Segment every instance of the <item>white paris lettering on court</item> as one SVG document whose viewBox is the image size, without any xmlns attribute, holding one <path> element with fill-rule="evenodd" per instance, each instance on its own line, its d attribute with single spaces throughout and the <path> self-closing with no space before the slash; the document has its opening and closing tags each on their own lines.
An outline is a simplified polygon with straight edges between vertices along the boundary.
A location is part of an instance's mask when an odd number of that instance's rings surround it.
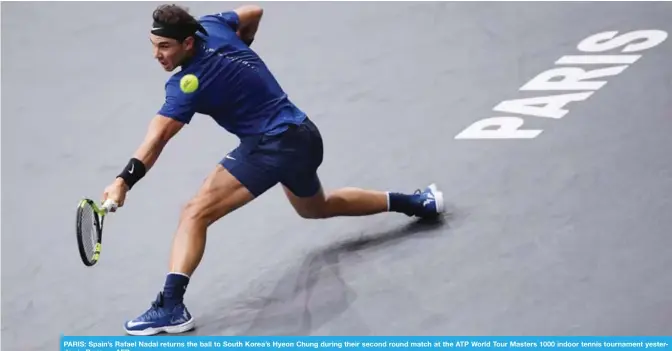
<svg viewBox="0 0 672 351">
<path fill-rule="evenodd" d="M 570 104 L 586 100 L 607 84 L 609 78 L 618 75 L 641 58 L 641 52 L 653 48 L 665 41 L 668 35 L 664 30 L 638 30 L 619 35 L 617 31 L 607 31 L 590 36 L 579 43 L 576 48 L 586 55 L 566 55 L 555 61 L 556 67 L 540 73 L 521 87 L 520 91 L 546 92 L 536 97 L 507 100 L 500 102 L 492 110 L 507 115 L 482 119 L 472 124 L 457 135 L 454 139 L 534 139 L 544 131 L 537 129 L 523 129 L 525 118 L 509 114 L 540 118 L 561 119 L 569 112 Z M 613 65 L 605 68 L 595 68 L 590 65 Z M 600 54 L 619 48 L 621 52 L 605 54 Z"/>
</svg>

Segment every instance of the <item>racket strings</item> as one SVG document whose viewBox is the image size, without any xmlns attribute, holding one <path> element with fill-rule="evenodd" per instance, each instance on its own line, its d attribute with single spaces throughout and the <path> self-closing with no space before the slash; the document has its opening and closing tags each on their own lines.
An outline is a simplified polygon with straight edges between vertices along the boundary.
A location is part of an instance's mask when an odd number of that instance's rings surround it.
<svg viewBox="0 0 672 351">
<path fill-rule="evenodd" d="M 86 255 L 89 259 L 93 257 L 96 243 L 97 243 L 97 234 L 95 218 L 95 212 L 90 206 L 86 206 L 82 214 L 82 224 L 81 228 L 82 232 L 82 239 L 83 245 Z"/>
</svg>

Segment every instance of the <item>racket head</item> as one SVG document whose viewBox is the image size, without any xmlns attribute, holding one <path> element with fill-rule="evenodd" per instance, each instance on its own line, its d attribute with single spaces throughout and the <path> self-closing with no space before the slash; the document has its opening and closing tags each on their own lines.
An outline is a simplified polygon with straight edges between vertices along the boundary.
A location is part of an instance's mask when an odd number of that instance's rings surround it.
<svg viewBox="0 0 672 351">
<path fill-rule="evenodd" d="M 77 207 L 76 228 L 76 232 L 79 252 L 82 262 L 87 266 L 94 266 L 98 261 L 100 256 L 102 240 L 102 231 L 104 216 L 104 212 L 100 210 L 94 201 L 90 199 L 82 199 Z"/>
</svg>

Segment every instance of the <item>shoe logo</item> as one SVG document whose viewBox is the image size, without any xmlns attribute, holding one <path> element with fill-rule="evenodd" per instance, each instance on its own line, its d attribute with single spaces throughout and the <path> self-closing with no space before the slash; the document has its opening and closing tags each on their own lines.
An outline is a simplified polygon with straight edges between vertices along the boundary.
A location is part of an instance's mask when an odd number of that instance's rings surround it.
<svg viewBox="0 0 672 351">
<path fill-rule="evenodd" d="M 151 324 L 153 322 L 143 321 L 136 322 L 132 321 L 129 321 L 127 324 L 129 328 L 133 328 L 134 327 L 143 325 L 147 324 Z"/>
<path fill-rule="evenodd" d="M 427 206 L 429 204 L 434 201 L 435 201 L 435 198 L 433 194 L 431 193 L 427 193 L 427 198 L 423 203 L 423 207 Z"/>
<path fill-rule="evenodd" d="M 189 317 L 186 309 L 184 309 L 182 315 L 179 317 L 175 319 L 176 318 L 171 318 L 171 323 L 183 323 L 189 320 Z"/>
</svg>

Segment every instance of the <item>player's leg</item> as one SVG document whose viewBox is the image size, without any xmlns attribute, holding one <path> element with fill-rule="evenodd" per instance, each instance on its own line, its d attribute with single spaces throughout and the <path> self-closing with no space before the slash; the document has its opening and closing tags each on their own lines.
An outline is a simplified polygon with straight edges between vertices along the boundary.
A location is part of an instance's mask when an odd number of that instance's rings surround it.
<svg viewBox="0 0 672 351">
<path fill-rule="evenodd" d="M 174 236 L 170 260 L 169 269 L 163 289 L 150 309 L 137 318 L 126 323 L 125 328 L 127 333 L 134 335 L 152 335 L 160 332 L 179 333 L 190 330 L 194 325 L 194 320 L 183 303 L 184 295 L 192 275 L 201 261 L 205 249 L 207 228 L 222 217 L 248 203 L 277 183 L 272 172 L 268 172 L 247 158 L 249 151 L 245 151 L 247 147 L 243 145 L 226 157 L 206 179 L 198 192 L 183 208 L 177 230 Z"/>
<path fill-rule="evenodd" d="M 226 169 L 221 165 L 217 165 L 204 182 L 198 192 L 184 207 L 181 213 L 179 224 L 173 240 L 169 267 L 170 271 L 188 276 L 192 275 L 202 259 L 205 248 L 207 227 L 225 215 L 243 206 L 254 199 L 254 195 L 237 179 Z"/>
<path fill-rule="evenodd" d="M 320 185 L 317 175 L 308 176 L 300 176 L 288 181 L 284 181 L 283 188 L 288 199 L 298 214 L 303 218 L 320 219 L 343 216 L 364 216 L 387 212 L 396 212 L 403 213 L 409 216 L 416 216 L 424 218 L 434 218 L 444 211 L 443 195 L 434 184 L 427 187 L 424 191 L 418 190 L 413 194 L 409 194 L 371 190 L 349 187 L 337 189 L 327 194 Z"/>
<path fill-rule="evenodd" d="M 302 183 L 298 181 L 294 183 L 290 181 L 283 185 L 284 191 L 290 202 L 298 214 L 304 218 L 326 218 L 340 216 L 362 216 L 375 214 L 387 211 L 387 195 L 385 192 L 361 189 L 357 188 L 342 188 L 328 195 L 324 191 L 322 187 L 318 186 L 316 191 L 312 191 L 315 187 L 308 187 L 306 182 Z M 306 181 L 313 182 L 306 177 Z M 317 179 L 316 175 L 310 178 Z"/>
<path fill-rule="evenodd" d="M 283 140 L 279 148 L 288 150 L 285 171 L 281 180 L 287 197 L 299 215 L 305 218 L 327 218 L 341 216 L 366 216 L 390 211 L 404 213 L 410 216 L 429 217 L 434 217 L 443 211 L 443 195 L 433 184 L 422 191 L 418 190 L 413 194 L 407 194 L 372 190 L 350 187 L 338 189 L 325 194 L 320 181 L 316 172 L 323 160 L 323 141 L 318 128 L 313 122 L 308 119 L 299 127 Z"/>
</svg>

